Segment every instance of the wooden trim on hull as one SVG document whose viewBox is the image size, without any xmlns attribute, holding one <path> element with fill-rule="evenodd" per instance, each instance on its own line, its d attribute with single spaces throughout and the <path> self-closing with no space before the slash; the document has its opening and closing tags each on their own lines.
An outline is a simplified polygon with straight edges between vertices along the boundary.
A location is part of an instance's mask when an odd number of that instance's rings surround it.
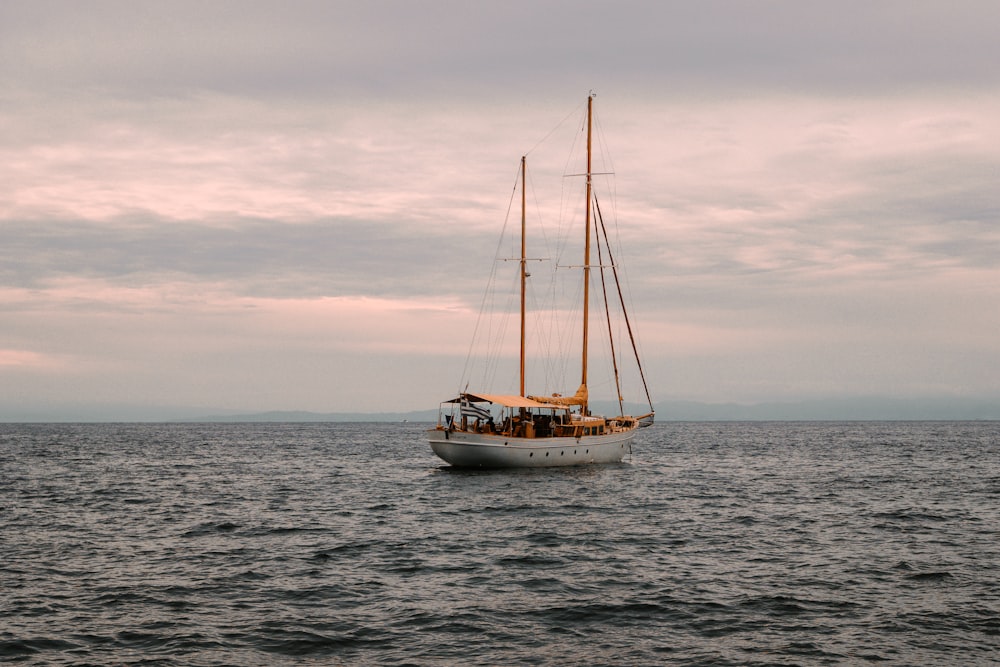
<svg viewBox="0 0 1000 667">
<path fill-rule="evenodd" d="M 606 435 L 575 438 L 569 437 L 534 439 L 517 438 L 435 429 L 430 429 L 427 434 L 432 450 L 443 460 L 455 467 L 509 468 L 550 467 L 613 463 L 619 463 L 630 450 L 630 444 L 636 429 Z"/>
</svg>

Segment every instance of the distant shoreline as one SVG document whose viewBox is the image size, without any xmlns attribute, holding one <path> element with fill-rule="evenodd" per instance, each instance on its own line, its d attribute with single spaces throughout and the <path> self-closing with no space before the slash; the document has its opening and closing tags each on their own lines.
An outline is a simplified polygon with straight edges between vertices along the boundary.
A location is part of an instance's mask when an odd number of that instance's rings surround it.
<svg viewBox="0 0 1000 667">
<path fill-rule="evenodd" d="M 767 421 L 1000 421 L 1000 399 L 985 398 L 964 400 L 948 398 L 906 399 L 873 397 L 750 404 L 722 403 L 704 403 L 689 401 L 667 401 L 656 405 L 657 422 Z M 249 423 L 372 422 L 437 422 L 438 409 L 404 412 L 357 412 L 263 411 L 226 414 L 208 410 L 202 412 L 195 408 L 172 408 L 121 406 L 85 406 L 53 407 L 46 409 L 13 409 L 0 407 L 0 423 L 101 423 L 124 422 L 149 423 Z M 595 405 L 595 412 L 610 414 L 617 411 L 617 406 Z M 626 406 L 626 411 L 634 413 L 639 408 Z"/>
</svg>

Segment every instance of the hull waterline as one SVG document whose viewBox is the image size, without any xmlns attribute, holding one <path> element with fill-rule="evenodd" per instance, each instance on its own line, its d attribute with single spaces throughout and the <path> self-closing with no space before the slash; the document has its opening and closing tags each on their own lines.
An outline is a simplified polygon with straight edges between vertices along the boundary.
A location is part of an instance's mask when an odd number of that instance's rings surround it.
<svg viewBox="0 0 1000 667">
<path fill-rule="evenodd" d="M 530 439 L 450 431 L 443 429 L 430 429 L 427 434 L 433 452 L 446 462 L 456 467 L 479 468 L 521 468 L 552 467 L 618 463 L 631 451 L 631 441 L 635 434 L 635 429 L 601 436 L 538 438 Z"/>
</svg>

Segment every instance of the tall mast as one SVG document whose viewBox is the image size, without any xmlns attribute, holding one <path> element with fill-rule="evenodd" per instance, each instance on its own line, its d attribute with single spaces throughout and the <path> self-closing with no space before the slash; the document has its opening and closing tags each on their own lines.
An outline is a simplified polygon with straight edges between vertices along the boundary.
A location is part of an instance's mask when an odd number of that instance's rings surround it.
<svg viewBox="0 0 1000 667">
<path fill-rule="evenodd" d="M 520 395 L 525 397 L 525 378 L 526 314 L 526 218 L 525 207 L 526 197 L 525 193 L 526 171 L 526 156 L 522 156 L 521 163 L 521 242 L 520 269 L 520 370 L 519 374 L 520 380 Z"/>
<path fill-rule="evenodd" d="M 584 270 L 582 349 L 582 375 L 581 384 L 584 389 L 587 385 L 588 373 L 588 348 L 589 314 L 590 267 L 591 245 L 591 231 L 592 165 L 592 111 L 593 95 L 589 95 L 588 99 L 587 116 L 587 148 L 586 181 L 585 230 Z M 586 414 L 588 405 L 584 403 L 581 411 Z"/>
</svg>

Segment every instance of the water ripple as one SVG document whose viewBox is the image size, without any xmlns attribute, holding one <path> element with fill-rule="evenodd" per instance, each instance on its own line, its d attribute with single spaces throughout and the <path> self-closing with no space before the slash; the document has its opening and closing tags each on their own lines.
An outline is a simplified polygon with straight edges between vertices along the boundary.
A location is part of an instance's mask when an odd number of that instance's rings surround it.
<svg viewBox="0 0 1000 667">
<path fill-rule="evenodd" d="M 660 424 L 644 431 L 630 463 L 616 466 L 520 471 L 460 471 L 441 466 L 421 439 L 420 424 L 0 425 L 0 584 L 5 596 L 0 624 L 0 660 L 33 665 L 284 665 L 317 664 L 443 665 L 548 664 L 575 665 L 994 664 L 1000 630 L 1000 423 Z"/>
</svg>

